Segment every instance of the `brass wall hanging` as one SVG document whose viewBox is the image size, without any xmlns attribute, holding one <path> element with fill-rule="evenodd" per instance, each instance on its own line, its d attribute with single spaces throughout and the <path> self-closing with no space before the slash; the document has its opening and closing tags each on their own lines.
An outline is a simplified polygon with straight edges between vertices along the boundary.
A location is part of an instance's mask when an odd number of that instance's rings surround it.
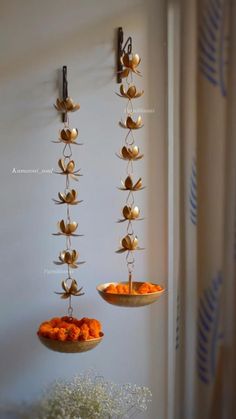
<svg viewBox="0 0 236 419">
<path fill-rule="evenodd" d="M 63 127 L 59 132 L 59 138 L 53 143 L 61 143 L 63 146 L 63 156 L 58 161 L 59 171 L 55 172 L 65 177 L 65 187 L 64 191 L 58 193 L 58 199 L 54 199 L 55 205 L 62 205 L 66 207 L 66 218 L 58 222 L 58 232 L 53 234 L 57 236 L 64 236 L 65 240 L 65 248 L 61 251 L 55 264 L 61 266 L 67 266 L 67 276 L 61 281 L 62 291 L 55 291 L 64 300 L 68 301 L 68 312 L 66 316 L 60 318 L 56 317 L 41 324 L 38 331 L 38 335 L 41 342 L 48 348 L 55 351 L 67 353 L 84 352 L 92 349 L 101 342 L 103 335 L 100 322 L 98 320 L 85 318 L 79 320 L 73 317 L 73 313 L 72 298 L 84 295 L 83 288 L 78 285 L 77 280 L 72 277 L 72 269 L 76 269 L 85 262 L 80 260 L 80 253 L 72 247 L 72 238 L 81 236 L 78 232 L 78 223 L 71 218 L 71 208 L 82 202 L 78 197 L 77 190 L 71 187 L 71 181 L 78 181 L 81 174 L 74 161 L 72 150 L 74 145 L 81 145 L 78 141 L 79 132 L 77 128 L 71 128 L 69 121 L 69 113 L 74 112 L 80 109 L 80 105 L 76 103 L 68 96 L 67 69 L 65 65 L 62 72 L 63 80 L 62 99 L 57 99 L 55 107 L 62 115 Z"/>
<path fill-rule="evenodd" d="M 130 36 L 124 44 L 123 41 L 123 32 L 122 28 L 118 28 L 117 47 L 117 83 L 121 83 L 120 90 L 117 94 L 120 98 L 128 100 L 125 110 L 125 119 L 119 122 L 120 127 L 126 130 L 125 142 L 117 156 L 126 162 L 126 178 L 122 180 L 120 190 L 127 193 L 126 201 L 122 211 L 122 215 L 118 222 L 126 224 L 126 234 L 122 239 L 117 253 L 126 254 L 126 261 L 128 273 L 128 281 L 119 283 L 108 283 L 99 285 L 97 289 L 102 298 L 109 303 L 115 305 L 129 307 L 137 307 L 151 304 L 156 301 L 165 290 L 162 286 L 148 282 L 141 282 L 133 281 L 133 275 L 135 263 L 134 252 L 143 250 L 139 245 L 139 241 L 134 228 L 134 224 L 138 221 L 143 220 L 140 216 L 140 210 L 135 204 L 135 193 L 143 189 L 142 179 L 138 177 L 134 177 L 134 162 L 141 160 L 143 155 L 135 142 L 134 131 L 141 129 L 143 126 L 142 118 L 139 114 L 136 118 L 134 114 L 133 100 L 139 98 L 144 94 L 144 90 L 139 90 L 134 83 L 134 76 L 141 76 L 139 66 L 141 59 L 138 54 L 132 54 L 132 39 Z"/>
</svg>

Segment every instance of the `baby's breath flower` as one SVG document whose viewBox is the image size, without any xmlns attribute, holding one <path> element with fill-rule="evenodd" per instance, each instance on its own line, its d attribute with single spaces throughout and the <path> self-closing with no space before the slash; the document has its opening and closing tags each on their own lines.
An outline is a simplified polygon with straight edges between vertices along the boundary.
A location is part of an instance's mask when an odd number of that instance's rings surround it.
<svg viewBox="0 0 236 419">
<path fill-rule="evenodd" d="M 130 384 L 120 385 L 107 381 L 102 377 L 97 375 L 92 371 L 75 376 L 72 380 L 56 381 L 45 393 L 34 410 L 34 414 L 30 413 L 30 419 L 112 419 L 123 419 L 136 416 L 147 409 L 147 405 L 151 400 L 152 394 L 148 388 Z"/>
</svg>

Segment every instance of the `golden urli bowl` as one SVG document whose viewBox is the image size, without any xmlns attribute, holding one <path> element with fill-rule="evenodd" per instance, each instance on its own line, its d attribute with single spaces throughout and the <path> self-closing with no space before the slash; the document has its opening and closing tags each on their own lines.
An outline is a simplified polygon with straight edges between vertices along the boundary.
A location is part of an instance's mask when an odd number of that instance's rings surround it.
<svg viewBox="0 0 236 419">
<path fill-rule="evenodd" d="M 48 338 L 42 336 L 38 336 L 41 343 L 49 349 L 53 351 L 64 353 L 80 353 L 88 351 L 93 349 L 102 341 L 103 337 L 103 333 L 101 333 L 101 337 L 88 340 L 84 341 L 60 341 Z"/>
<path fill-rule="evenodd" d="M 139 307 L 148 305 L 153 303 L 157 301 L 158 299 L 163 293 L 165 289 L 156 292 L 145 294 L 118 294 L 106 293 L 104 290 L 110 285 L 117 285 L 119 284 L 114 282 L 112 283 L 107 283 L 101 284 L 97 286 L 97 290 L 100 295 L 104 300 L 110 304 L 118 306 L 127 307 Z M 143 282 L 133 282 L 133 288 L 134 290 L 138 289 Z M 126 282 L 122 282 L 122 284 L 129 284 Z"/>
</svg>

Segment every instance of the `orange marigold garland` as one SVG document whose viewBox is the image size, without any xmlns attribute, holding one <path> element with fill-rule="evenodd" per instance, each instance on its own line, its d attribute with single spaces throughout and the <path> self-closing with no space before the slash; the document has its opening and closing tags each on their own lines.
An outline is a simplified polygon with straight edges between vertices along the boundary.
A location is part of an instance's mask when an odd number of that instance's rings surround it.
<svg viewBox="0 0 236 419">
<path fill-rule="evenodd" d="M 154 284 L 147 282 L 143 283 L 140 283 L 140 284 L 136 290 L 132 289 L 132 294 L 137 295 L 144 294 L 148 294 L 162 291 L 163 287 L 160 285 Z M 104 290 L 106 293 L 117 294 L 129 294 L 129 285 L 120 283 L 118 284 L 111 284 Z"/>
<path fill-rule="evenodd" d="M 103 336 L 102 335 L 101 323 L 97 319 L 82 318 L 81 320 L 71 317 L 68 316 L 60 318 L 53 318 L 50 320 L 43 322 L 40 326 L 38 331 L 38 335 L 43 337 L 61 341 L 83 341 L 92 339 L 96 339 Z"/>
</svg>

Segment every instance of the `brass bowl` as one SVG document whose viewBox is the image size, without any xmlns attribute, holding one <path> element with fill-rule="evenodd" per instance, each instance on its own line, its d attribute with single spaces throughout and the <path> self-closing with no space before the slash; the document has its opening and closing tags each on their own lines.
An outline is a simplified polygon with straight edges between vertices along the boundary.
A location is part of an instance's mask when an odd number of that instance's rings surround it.
<svg viewBox="0 0 236 419">
<path fill-rule="evenodd" d="M 148 305 L 153 303 L 157 301 L 160 296 L 162 295 L 165 290 L 164 289 L 160 291 L 155 292 L 146 294 L 117 294 L 107 293 L 104 291 L 110 284 L 117 285 L 119 284 L 116 282 L 111 283 L 107 283 L 101 284 L 97 286 L 97 290 L 100 295 L 104 300 L 110 304 L 118 306 L 127 307 L 139 307 Z M 143 282 L 133 282 L 133 289 L 136 291 Z M 127 284 L 127 282 L 122 282 L 122 284 Z"/>
<path fill-rule="evenodd" d="M 103 333 L 101 333 L 101 337 L 88 340 L 84 341 L 60 341 L 48 338 L 42 336 L 38 336 L 41 343 L 49 349 L 53 351 L 64 353 L 80 353 L 88 351 L 93 349 L 94 348 L 102 341 L 103 337 Z"/>
</svg>

